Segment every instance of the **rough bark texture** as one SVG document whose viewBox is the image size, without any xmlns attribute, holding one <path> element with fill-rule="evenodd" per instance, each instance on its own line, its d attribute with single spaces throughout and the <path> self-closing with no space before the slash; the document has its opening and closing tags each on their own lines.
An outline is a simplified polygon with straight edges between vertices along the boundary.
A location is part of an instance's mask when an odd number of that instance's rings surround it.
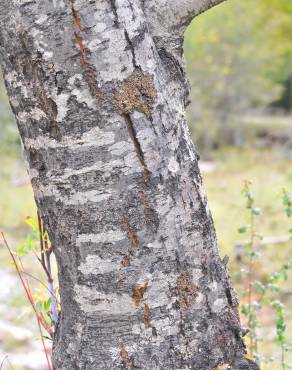
<svg viewBox="0 0 292 370">
<path fill-rule="evenodd" d="M 17 120 L 37 204 L 46 223 L 58 263 L 62 311 L 54 339 L 53 361 L 55 370 L 140 369 L 182 369 L 207 370 L 229 364 L 231 369 L 258 369 L 246 359 L 235 295 L 231 287 L 227 270 L 218 253 L 213 223 L 208 207 L 198 166 L 198 156 L 191 142 L 185 120 L 188 89 L 182 59 L 183 32 L 192 17 L 223 0 L 0 0 L 0 46 L 3 71 L 12 108 Z"/>
</svg>

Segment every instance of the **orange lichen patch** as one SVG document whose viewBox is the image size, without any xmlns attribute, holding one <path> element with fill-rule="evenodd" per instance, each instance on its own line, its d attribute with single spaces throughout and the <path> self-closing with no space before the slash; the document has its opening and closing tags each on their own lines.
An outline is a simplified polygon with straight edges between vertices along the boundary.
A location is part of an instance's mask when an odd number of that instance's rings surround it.
<svg viewBox="0 0 292 370">
<path fill-rule="evenodd" d="M 223 365 L 217 366 L 217 367 L 212 370 L 227 370 L 231 367 L 230 366 L 229 364 L 225 364 Z"/>
<path fill-rule="evenodd" d="M 147 282 L 143 285 L 138 285 L 134 286 L 133 291 L 133 297 L 136 308 L 137 307 L 139 306 L 146 290 L 148 285 L 148 282 Z"/>
<path fill-rule="evenodd" d="M 177 285 L 179 300 L 180 307 L 185 309 L 190 307 L 195 297 L 195 287 L 193 283 L 192 282 L 191 276 L 190 274 L 185 272 L 180 275 L 177 279 Z"/>
<path fill-rule="evenodd" d="M 123 267 L 127 267 L 130 266 L 130 260 L 128 256 L 124 256 L 121 264 L 122 264 Z"/>
<path fill-rule="evenodd" d="M 133 248 L 138 249 L 140 244 L 139 240 L 137 236 L 134 232 L 127 219 L 125 217 L 123 220 L 124 225 L 126 229 L 128 238 L 131 242 Z"/>
<path fill-rule="evenodd" d="M 144 74 L 139 71 L 135 71 L 125 80 L 120 89 L 114 96 L 113 104 L 115 108 L 124 114 L 128 114 L 134 111 L 138 111 L 145 114 L 145 115 L 150 118 L 155 98 L 157 96 L 152 77 L 148 74 Z"/>
<path fill-rule="evenodd" d="M 125 346 L 123 342 L 122 342 L 120 346 L 120 355 L 122 359 L 123 365 L 127 370 L 132 370 L 133 366 L 132 361 L 131 361 L 127 352 L 125 348 Z"/>
<path fill-rule="evenodd" d="M 148 329 L 150 326 L 150 309 L 148 305 L 146 304 L 144 304 L 144 324 L 146 329 Z"/>
</svg>

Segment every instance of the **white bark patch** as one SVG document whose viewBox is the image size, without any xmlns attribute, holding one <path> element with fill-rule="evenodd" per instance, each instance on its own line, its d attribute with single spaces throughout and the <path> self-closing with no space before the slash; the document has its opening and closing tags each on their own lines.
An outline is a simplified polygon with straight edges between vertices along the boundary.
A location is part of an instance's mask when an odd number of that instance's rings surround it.
<svg viewBox="0 0 292 370">
<path fill-rule="evenodd" d="M 82 142 L 83 141 L 87 143 L 98 143 L 99 146 L 103 146 L 112 144 L 115 140 L 115 133 L 110 131 L 104 131 L 97 127 L 96 127 L 83 134 L 82 138 Z"/>
<path fill-rule="evenodd" d="M 12 97 L 11 99 L 10 97 L 10 102 L 13 107 L 16 108 L 20 105 L 19 104 L 18 100 Z"/>
<path fill-rule="evenodd" d="M 79 234 L 76 240 L 76 245 L 81 247 L 82 243 L 112 243 L 125 239 L 126 236 L 124 232 L 118 230 L 114 230 L 103 233 L 97 234 Z"/>
<path fill-rule="evenodd" d="M 28 96 L 28 91 L 26 87 L 18 75 L 15 71 L 14 71 L 7 73 L 7 74 L 5 78 L 6 82 L 14 89 L 20 88 L 21 90 L 22 97 L 27 98 Z"/>
<path fill-rule="evenodd" d="M 156 329 L 158 336 L 160 336 L 164 338 L 172 335 L 176 335 L 179 333 L 180 329 L 178 326 L 174 325 L 174 323 L 167 317 L 159 320 L 153 320 L 151 323 Z"/>
<path fill-rule="evenodd" d="M 64 8 L 65 6 L 65 4 L 63 0 L 52 0 L 53 4 L 53 7 L 56 8 Z"/>
<path fill-rule="evenodd" d="M 127 175 L 137 172 L 141 172 L 141 164 L 135 151 L 132 148 L 132 152 L 131 152 L 127 155 L 124 158 L 124 165 L 127 167 L 123 169 L 124 174 Z"/>
<path fill-rule="evenodd" d="M 94 274 L 101 274 L 108 273 L 112 271 L 116 271 L 120 266 L 116 263 L 115 263 L 111 260 L 105 260 L 96 255 L 89 255 L 86 257 L 86 261 L 79 266 L 78 269 L 80 271 L 85 275 Z"/>
<path fill-rule="evenodd" d="M 103 41 L 99 39 L 95 39 L 91 41 L 87 44 L 87 48 L 92 52 L 94 52 L 98 50 L 99 46 L 102 42 Z"/>
<path fill-rule="evenodd" d="M 116 156 L 120 156 L 126 152 L 134 150 L 133 149 L 133 144 L 129 142 L 125 141 L 121 141 L 119 142 L 118 142 L 109 147 L 108 149 L 112 154 Z"/>
<path fill-rule="evenodd" d="M 170 295 L 169 286 L 176 286 L 176 281 L 178 276 L 174 274 L 170 274 L 166 275 L 160 272 L 156 274 L 148 277 L 147 281 L 148 281 L 147 289 L 144 295 L 145 301 L 151 302 L 151 307 L 154 308 L 165 306 L 172 305 L 176 299 L 174 296 L 173 301 Z"/>
<path fill-rule="evenodd" d="M 76 75 L 71 76 L 68 80 L 69 85 L 72 86 L 73 86 L 76 80 L 80 80 L 80 82 L 83 78 L 81 74 L 74 74 Z"/>
<path fill-rule="evenodd" d="M 81 90 L 76 88 L 72 90 L 72 95 L 74 95 L 79 103 L 84 103 L 90 108 L 94 108 L 95 104 L 95 100 L 92 96 L 92 95 L 88 89 L 85 89 Z"/>
<path fill-rule="evenodd" d="M 63 183 L 64 187 L 65 183 L 71 176 L 76 175 L 76 176 L 92 172 L 103 171 L 103 178 L 110 177 L 113 172 L 116 168 L 120 168 L 121 172 L 122 172 L 126 175 L 141 171 L 138 160 L 137 161 L 136 157 L 133 152 L 132 156 L 127 158 L 127 164 L 121 159 L 114 160 L 106 163 L 99 161 L 91 166 L 82 168 L 77 170 L 70 168 L 66 168 L 63 176 L 55 173 L 57 169 L 53 168 L 52 171 L 54 172 L 48 171 L 47 176 L 51 180 L 51 184 L 42 186 L 39 186 L 39 189 L 35 189 L 39 195 L 48 196 L 52 195 L 59 196 L 57 187 L 60 182 Z M 68 187 L 71 184 L 67 181 Z M 54 185 L 55 182 L 57 186 Z M 132 164 L 136 164 L 136 166 Z"/>
<path fill-rule="evenodd" d="M 82 311 L 89 313 L 99 312 L 110 315 L 119 315 L 132 313 L 136 310 L 133 303 L 133 299 L 131 296 L 124 294 L 118 294 L 114 293 L 110 294 L 106 294 L 95 290 L 91 287 L 83 286 L 76 284 L 74 289 L 76 294 L 75 298 L 80 307 Z"/>
<path fill-rule="evenodd" d="M 58 186 L 54 185 L 55 184 L 50 184 L 46 186 L 39 184 L 35 191 L 36 196 L 39 200 L 45 197 L 54 197 L 56 202 L 58 201 L 64 204 L 71 205 L 83 205 L 89 202 L 95 203 L 99 203 L 104 201 L 108 199 L 114 192 L 109 190 L 109 193 L 102 192 L 95 190 L 80 192 L 73 192 L 67 196 L 62 195 L 58 189 Z M 35 170 L 29 170 L 29 175 L 31 179 L 38 178 L 38 172 Z M 69 187 L 69 182 L 67 185 L 63 184 L 63 186 Z"/>
<path fill-rule="evenodd" d="M 219 298 L 215 300 L 212 304 L 212 311 L 216 313 L 219 313 L 223 311 L 223 310 L 226 306 L 226 300 L 221 298 Z"/>
<path fill-rule="evenodd" d="M 17 82 L 17 76 L 18 76 L 16 72 L 14 71 L 7 73 L 5 77 L 7 83 L 11 84 Z"/>
<path fill-rule="evenodd" d="M 46 60 L 52 59 L 53 55 L 54 55 L 52 51 L 45 51 L 43 54 L 43 58 Z"/>
<path fill-rule="evenodd" d="M 35 21 L 36 24 L 40 25 L 47 21 L 48 16 L 46 14 L 42 14 L 40 15 L 39 15 L 37 19 Z"/>
<path fill-rule="evenodd" d="M 99 203 L 104 201 L 108 199 L 111 195 L 112 194 L 106 193 L 101 193 L 97 191 L 93 190 L 86 192 L 78 192 L 74 193 L 66 198 L 60 196 L 59 199 L 63 203 L 73 205 L 80 205 L 85 204 L 88 202 Z"/>
<path fill-rule="evenodd" d="M 102 31 L 106 30 L 107 26 L 105 23 L 99 22 L 95 25 L 94 30 L 97 33 L 104 32 Z"/>
<path fill-rule="evenodd" d="M 35 107 L 28 112 L 19 112 L 17 115 L 17 119 L 22 122 L 26 122 L 31 119 L 38 121 L 42 118 L 45 118 L 46 116 L 45 112 L 44 112 L 40 109 Z"/>
<path fill-rule="evenodd" d="M 99 53 L 100 55 L 96 64 L 96 68 L 99 72 L 100 78 L 105 82 L 115 80 L 119 80 L 123 81 L 132 73 L 134 69 L 132 63 L 132 55 L 130 50 L 127 50 L 127 43 L 125 39 L 124 31 L 121 29 L 113 29 L 109 30 L 104 30 L 103 35 L 104 40 L 107 40 L 108 44 L 106 51 L 103 51 L 100 47 Z M 122 66 L 127 66 L 127 69 L 123 70 Z M 103 61 L 103 65 L 101 65 L 101 61 Z"/>
<path fill-rule="evenodd" d="M 168 167 L 169 171 L 173 173 L 177 173 L 179 170 L 180 169 L 179 164 L 174 157 L 171 157 L 169 162 Z"/>
<path fill-rule="evenodd" d="M 61 123 L 66 116 L 68 111 L 67 105 L 67 102 L 70 96 L 67 94 L 61 93 L 63 94 L 56 95 L 55 98 L 55 102 L 57 106 L 57 114 L 56 121 Z"/>
<path fill-rule="evenodd" d="M 84 133 L 80 139 L 75 139 L 71 137 L 62 137 L 62 141 L 58 141 L 48 136 L 39 136 L 33 139 L 27 138 L 24 139 L 25 146 L 28 148 L 40 149 L 43 148 L 51 148 L 68 147 L 72 149 L 76 147 L 85 146 L 100 146 L 112 144 L 115 140 L 115 136 L 113 132 L 109 132 L 103 131 L 97 127 L 95 127 L 89 131 Z M 40 111 L 45 116 L 44 112 L 39 110 L 32 113 L 36 116 L 37 112 L 40 116 Z M 27 119 L 27 116 L 22 114 L 18 119 Z M 31 115 L 31 113 L 28 114 Z"/>
<path fill-rule="evenodd" d="M 66 179 L 73 175 L 77 175 L 84 174 L 94 171 L 102 171 L 105 177 L 109 177 L 113 171 L 113 167 L 122 167 L 125 163 L 121 160 L 115 160 L 110 162 L 106 163 L 105 162 L 97 161 L 94 165 L 87 167 L 82 168 L 78 170 L 76 170 L 68 168 L 65 169 L 65 173 L 62 177 L 62 179 Z"/>
</svg>

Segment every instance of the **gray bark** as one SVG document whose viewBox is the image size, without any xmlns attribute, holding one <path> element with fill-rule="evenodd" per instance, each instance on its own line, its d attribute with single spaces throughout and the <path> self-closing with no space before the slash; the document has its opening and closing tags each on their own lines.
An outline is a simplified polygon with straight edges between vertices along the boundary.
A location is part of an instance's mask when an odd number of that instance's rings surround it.
<svg viewBox="0 0 292 370">
<path fill-rule="evenodd" d="M 257 369 L 255 365 L 244 358 L 245 349 L 242 338 L 236 297 L 231 287 L 228 272 L 218 253 L 214 228 L 198 166 L 198 155 L 190 139 L 185 119 L 185 108 L 188 101 L 188 90 L 182 58 L 183 31 L 193 16 L 222 1 L 200 0 L 0 0 L 0 39 L 1 61 L 10 102 L 17 121 L 37 205 L 45 221 L 58 263 L 62 313 L 55 333 L 53 353 L 54 369 L 128 369 L 191 369 L 206 370 L 229 364 L 231 369 Z"/>
</svg>

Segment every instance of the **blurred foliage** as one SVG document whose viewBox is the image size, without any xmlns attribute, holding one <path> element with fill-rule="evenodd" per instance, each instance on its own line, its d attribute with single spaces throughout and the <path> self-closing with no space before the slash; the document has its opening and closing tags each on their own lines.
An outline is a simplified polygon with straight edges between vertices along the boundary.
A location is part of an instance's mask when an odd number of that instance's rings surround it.
<svg viewBox="0 0 292 370">
<path fill-rule="evenodd" d="M 20 146 L 20 139 L 18 133 L 16 124 L 8 102 L 3 82 L 0 75 L 0 153 L 16 153 L 16 152 Z"/>
<path fill-rule="evenodd" d="M 291 44 L 292 32 L 291 18 L 292 14 L 291 1 L 285 0 L 260 0 L 256 2 L 252 0 L 233 0 L 222 4 L 194 20 L 186 33 L 185 52 L 187 63 L 187 69 L 192 89 L 191 96 L 192 104 L 189 112 L 192 132 L 201 150 L 207 151 L 223 144 L 229 144 L 240 145 L 242 140 L 240 122 L 239 117 L 251 111 L 258 111 L 278 100 L 278 105 L 284 107 L 283 98 L 291 86 L 286 84 L 292 73 L 292 48 Z"/>
</svg>

